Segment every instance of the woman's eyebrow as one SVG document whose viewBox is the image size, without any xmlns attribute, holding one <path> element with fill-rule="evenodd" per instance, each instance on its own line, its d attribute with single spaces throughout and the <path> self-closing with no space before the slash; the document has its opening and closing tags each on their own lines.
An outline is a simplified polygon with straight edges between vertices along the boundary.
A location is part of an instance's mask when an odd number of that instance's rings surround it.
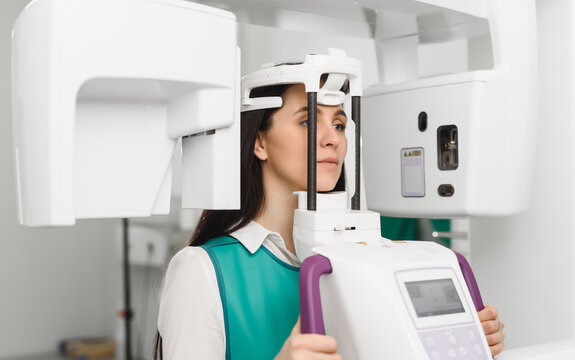
<svg viewBox="0 0 575 360">
<path fill-rule="evenodd" d="M 347 116 L 346 113 L 342 110 L 340 110 L 336 112 L 335 116 L 339 116 L 340 115 L 346 118 L 347 120 Z"/>
<path fill-rule="evenodd" d="M 294 111 L 294 115 L 304 112 L 307 112 L 307 106 L 303 106 L 295 112 Z M 335 116 L 339 116 L 340 115 L 347 118 L 347 117 L 346 113 L 342 110 L 338 110 L 335 114 Z M 316 112 L 321 113 L 321 109 L 319 107 Z"/>
<path fill-rule="evenodd" d="M 304 106 L 302 107 L 295 112 L 294 111 L 294 115 L 298 114 L 302 112 L 307 112 L 307 106 Z"/>
</svg>

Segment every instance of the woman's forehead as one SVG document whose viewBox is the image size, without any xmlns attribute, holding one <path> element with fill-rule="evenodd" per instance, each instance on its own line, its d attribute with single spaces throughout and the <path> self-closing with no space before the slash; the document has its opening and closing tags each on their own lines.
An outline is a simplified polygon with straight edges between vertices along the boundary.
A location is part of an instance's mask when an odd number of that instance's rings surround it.
<svg viewBox="0 0 575 360">
<path fill-rule="evenodd" d="M 307 94 L 305 91 L 305 86 L 302 84 L 296 84 L 289 87 L 284 94 L 283 98 L 284 102 L 284 106 L 287 103 L 295 103 L 299 102 L 299 103 L 303 102 L 307 103 Z"/>
<path fill-rule="evenodd" d="M 307 94 L 305 90 L 305 86 L 302 84 L 296 84 L 289 87 L 286 91 L 283 96 L 283 103 L 282 108 L 288 108 L 297 110 L 299 112 L 300 108 L 303 106 L 307 107 Z M 334 106 L 322 105 L 318 105 L 322 107 L 336 108 L 343 109 L 343 104 Z"/>
</svg>

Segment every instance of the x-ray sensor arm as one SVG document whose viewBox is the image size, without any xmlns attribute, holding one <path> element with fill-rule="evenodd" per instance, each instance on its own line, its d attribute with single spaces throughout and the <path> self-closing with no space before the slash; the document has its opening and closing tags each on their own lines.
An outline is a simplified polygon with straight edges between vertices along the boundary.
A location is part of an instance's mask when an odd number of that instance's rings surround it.
<svg viewBox="0 0 575 360">
<path fill-rule="evenodd" d="M 30 226 L 74 225 L 76 219 L 137 217 L 168 213 L 172 194 L 172 160 L 178 141 L 182 137 L 182 207 L 231 209 L 239 207 L 239 95 L 239 51 L 236 44 L 236 20 L 232 13 L 185 1 L 171 0 L 73 0 L 43 0 L 31 2 L 19 16 L 13 30 L 13 78 L 14 140 L 20 213 L 20 223 Z"/>
</svg>

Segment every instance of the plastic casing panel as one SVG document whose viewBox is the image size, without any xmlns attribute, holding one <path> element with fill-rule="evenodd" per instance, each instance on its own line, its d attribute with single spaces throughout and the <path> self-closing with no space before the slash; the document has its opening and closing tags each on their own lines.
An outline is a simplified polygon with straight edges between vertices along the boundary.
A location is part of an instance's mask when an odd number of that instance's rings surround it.
<svg viewBox="0 0 575 360">
<path fill-rule="evenodd" d="M 383 85 L 365 91 L 362 101 L 364 167 L 368 208 L 386 215 L 422 217 L 485 216 L 497 216 L 514 214 L 525 210 L 529 202 L 537 114 L 536 81 L 537 69 L 535 7 L 533 1 L 512 0 L 508 1 L 484 1 L 484 6 L 470 14 L 488 20 L 493 56 L 493 68 L 420 79 L 402 83 Z M 402 196 L 400 156 L 401 149 L 423 147 L 425 154 L 425 196 L 407 197 Z M 456 125 L 458 130 L 459 167 L 453 170 L 440 170 L 438 166 L 437 128 L 444 125 Z M 443 184 L 453 185 L 453 196 L 439 196 L 438 187 Z M 425 111 L 428 119 L 427 129 L 421 132 L 418 126 L 418 114 Z M 428 4 L 453 8 L 460 2 L 428 0 Z"/>
<path fill-rule="evenodd" d="M 366 245 L 347 243 L 335 244 L 317 247 L 313 251 L 328 258 L 333 269 L 331 274 L 323 275 L 320 279 L 321 301 L 326 334 L 335 337 L 338 342 L 338 351 L 345 359 L 429 359 L 420 337 L 419 332 L 435 328 L 447 331 L 462 326 L 473 326 L 478 334 L 484 334 L 470 295 L 455 256 L 450 250 L 432 242 L 417 242 L 394 243 L 390 246 L 383 243 Z M 452 278 L 466 313 L 434 316 L 421 321 L 414 320 L 411 307 L 400 280 L 406 271 L 412 277 L 419 273 L 420 280 L 426 280 L 435 272 L 452 274 Z M 485 359 L 490 359 L 489 348 L 483 335 L 478 341 Z"/>
<path fill-rule="evenodd" d="M 183 155 L 184 163 L 190 156 L 202 159 L 184 169 L 184 201 L 188 206 L 202 208 L 239 208 L 239 126 L 231 127 L 237 119 L 238 54 L 235 17 L 231 13 L 184 1 L 172 0 L 44 0 L 31 2 L 20 15 L 13 29 L 13 80 L 14 138 L 21 223 L 31 226 L 70 225 L 78 218 L 105 218 L 145 216 L 168 213 L 171 193 L 171 162 L 178 138 L 215 129 L 215 134 L 189 138 L 185 144 L 201 138 L 205 144 L 194 147 L 186 144 Z M 204 188 L 196 179 L 208 178 L 212 187 Z M 212 164 L 213 159 L 226 159 Z"/>
<path fill-rule="evenodd" d="M 348 192 L 336 192 L 325 194 L 317 194 L 317 210 L 311 211 L 306 209 L 307 192 L 295 192 L 298 196 L 298 208 L 294 213 L 293 239 L 298 258 L 303 261 L 309 256 L 314 255 L 314 248 L 318 246 L 339 243 L 355 243 L 359 241 L 367 243 L 375 242 L 379 243 L 381 239 L 380 220 L 380 215 L 375 212 L 364 210 L 351 210 L 348 205 Z"/>
<path fill-rule="evenodd" d="M 369 121 L 365 121 L 363 135 L 363 151 L 365 164 L 367 201 L 368 208 L 384 213 L 407 216 L 414 214 L 444 216 L 485 212 L 491 213 L 509 211 L 522 204 L 524 192 L 502 193 L 502 189 L 521 185 L 507 183 L 510 176 L 501 176 L 508 170 L 507 163 L 500 163 L 504 154 L 494 154 L 492 158 L 485 158 L 490 151 L 497 147 L 498 136 L 493 136 L 494 145 L 488 142 L 490 134 L 494 135 L 494 129 L 486 129 L 484 104 L 486 83 L 479 81 L 413 89 L 371 96 L 364 99 L 362 108 L 364 115 Z M 424 152 L 425 192 L 424 197 L 402 197 L 401 161 L 402 148 L 422 147 Z M 440 171 L 437 164 L 437 128 L 444 125 L 456 125 L 458 129 L 459 153 L 459 167 L 452 171 Z M 441 197 L 437 190 L 440 184 L 452 184 L 456 190 L 452 197 Z M 424 132 L 419 131 L 417 125 L 418 114 L 424 110 L 428 115 L 428 129 Z M 486 186 L 485 178 L 493 178 L 493 187 Z M 444 103 L 449 98 L 449 104 Z"/>
</svg>

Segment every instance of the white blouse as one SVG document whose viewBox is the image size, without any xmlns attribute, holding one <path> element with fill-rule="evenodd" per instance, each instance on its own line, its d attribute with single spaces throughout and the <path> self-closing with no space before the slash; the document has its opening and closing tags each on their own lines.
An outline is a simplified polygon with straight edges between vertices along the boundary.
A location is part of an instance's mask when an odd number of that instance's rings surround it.
<svg viewBox="0 0 575 360">
<path fill-rule="evenodd" d="M 225 359 L 226 340 L 223 312 L 216 275 L 211 259 L 204 249 L 200 247 L 187 246 L 179 251 L 170 261 L 166 274 L 160 302 L 158 322 L 158 329 L 162 338 L 163 356 L 164 360 L 188 360 L 192 359 L 211 360 L 220 360 Z M 250 253 L 254 253 L 263 245 L 277 257 L 288 264 L 299 267 L 302 263 L 286 247 L 282 237 L 277 233 L 269 231 L 255 221 L 251 221 L 247 226 L 229 235 L 237 239 Z"/>
</svg>

